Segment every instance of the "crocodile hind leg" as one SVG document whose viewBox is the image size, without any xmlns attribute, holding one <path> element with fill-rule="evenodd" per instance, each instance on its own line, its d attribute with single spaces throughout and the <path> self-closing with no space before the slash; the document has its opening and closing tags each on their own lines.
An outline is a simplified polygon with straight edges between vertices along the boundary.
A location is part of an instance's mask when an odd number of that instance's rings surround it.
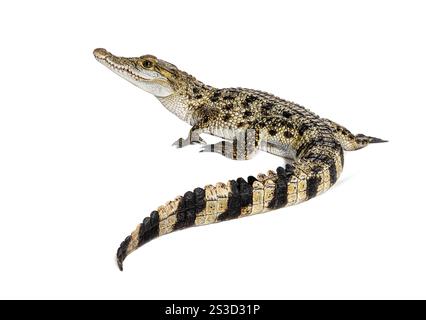
<svg viewBox="0 0 426 320">
<path fill-rule="evenodd" d="M 335 138 L 339 141 L 345 151 L 352 151 L 360 149 L 365 147 L 371 143 L 382 143 L 387 141 L 382 139 L 364 135 L 365 134 L 357 134 L 355 135 L 348 130 L 344 127 L 332 121 L 327 119 L 323 119 L 326 123 L 331 129 Z"/>
<path fill-rule="evenodd" d="M 236 133 L 232 141 L 227 141 L 223 140 L 217 143 L 213 144 L 206 145 L 201 148 L 200 152 L 214 152 L 222 155 L 230 159 L 235 160 L 248 160 L 252 158 L 257 152 L 259 148 L 259 136 L 257 131 L 248 129 L 249 130 L 243 130 Z"/>
</svg>

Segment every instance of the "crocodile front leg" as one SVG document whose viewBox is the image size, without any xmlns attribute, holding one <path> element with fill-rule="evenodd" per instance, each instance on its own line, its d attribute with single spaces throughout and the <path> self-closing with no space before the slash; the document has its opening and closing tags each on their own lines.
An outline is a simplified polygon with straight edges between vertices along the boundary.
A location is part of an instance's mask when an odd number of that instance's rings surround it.
<svg viewBox="0 0 426 320">
<path fill-rule="evenodd" d="M 200 136 L 201 133 L 203 133 L 203 129 L 196 125 L 194 125 L 190 130 L 188 134 L 187 138 L 180 138 L 175 141 L 172 145 L 178 148 L 182 148 L 189 145 L 196 144 L 206 144 L 206 143 Z"/>
</svg>

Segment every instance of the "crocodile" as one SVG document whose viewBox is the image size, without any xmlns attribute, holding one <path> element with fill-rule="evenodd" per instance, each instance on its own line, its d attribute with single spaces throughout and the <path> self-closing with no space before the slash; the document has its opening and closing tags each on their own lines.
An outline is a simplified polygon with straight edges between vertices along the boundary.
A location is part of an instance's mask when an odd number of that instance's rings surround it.
<svg viewBox="0 0 426 320">
<path fill-rule="evenodd" d="M 233 160 L 249 160 L 259 151 L 264 151 L 283 158 L 283 166 L 245 179 L 240 177 L 226 182 L 194 189 L 181 195 L 152 211 L 121 244 L 117 251 L 116 258 L 119 269 L 123 271 L 123 261 L 130 253 L 155 238 L 179 230 L 193 226 L 205 225 L 266 212 L 306 201 L 324 192 L 334 185 L 342 172 L 344 161 L 344 151 L 358 150 L 372 143 L 387 142 L 384 140 L 362 134 L 353 134 L 349 130 L 333 121 L 318 116 L 306 108 L 263 91 L 241 88 L 217 88 L 207 85 L 170 63 L 151 55 L 145 55 L 138 57 L 125 57 L 115 56 L 103 48 L 94 49 L 94 56 L 102 64 L 131 83 L 156 97 L 164 107 L 191 126 L 187 137 L 177 139 L 173 145 L 179 148 L 194 144 L 200 144 L 202 152 L 214 152 Z M 220 143 L 206 144 L 200 134 L 208 134 L 221 138 Z"/>
</svg>

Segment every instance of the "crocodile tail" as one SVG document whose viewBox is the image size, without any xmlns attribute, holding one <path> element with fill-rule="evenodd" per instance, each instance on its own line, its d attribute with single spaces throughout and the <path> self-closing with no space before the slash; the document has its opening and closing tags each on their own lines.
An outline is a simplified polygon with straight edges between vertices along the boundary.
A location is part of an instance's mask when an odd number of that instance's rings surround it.
<svg viewBox="0 0 426 320">
<path fill-rule="evenodd" d="M 339 142 L 341 144 L 345 151 L 351 151 L 358 150 L 365 147 L 370 144 L 377 143 L 384 143 L 389 141 L 380 138 L 369 136 L 362 134 L 353 134 L 346 128 L 341 125 L 334 122 L 328 119 L 323 119 L 326 124 L 331 128 L 334 136 Z"/>
<path fill-rule="evenodd" d="M 311 144 L 309 150 L 302 155 L 292 164 L 288 164 L 284 167 L 279 167 L 274 171 L 269 171 L 265 174 L 259 174 L 256 178 L 251 176 L 246 179 L 240 178 L 223 183 L 218 183 L 214 186 L 210 185 L 189 191 L 155 210 L 139 224 L 135 230 L 121 244 L 117 252 L 117 261 L 119 268 L 123 271 L 123 261 L 131 253 L 141 246 L 155 238 L 172 232 L 193 226 L 200 226 L 265 212 L 283 207 L 293 205 L 308 200 L 325 191 L 335 183 L 343 168 L 343 150 L 339 144 L 332 144 L 327 146 Z"/>
</svg>

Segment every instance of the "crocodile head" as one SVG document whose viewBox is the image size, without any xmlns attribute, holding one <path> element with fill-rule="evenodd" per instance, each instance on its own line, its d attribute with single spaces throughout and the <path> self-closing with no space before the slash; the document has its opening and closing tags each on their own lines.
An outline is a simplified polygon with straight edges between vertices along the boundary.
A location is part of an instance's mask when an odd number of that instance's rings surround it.
<svg viewBox="0 0 426 320">
<path fill-rule="evenodd" d="M 175 92 L 176 90 L 178 74 L 178 70 L 174 65 L 156 58 L 155 56 L 150 55 L 146 55 L 139 57 L 133 57 L 129 58 L 116 56 L 110 53 L 106 50 L 102 48 L 94 49 L 94 55 L 97 60 L 111 70 L 123 78 L 140 88 L 160 98 L 169 96 Z"/>
</svg>

